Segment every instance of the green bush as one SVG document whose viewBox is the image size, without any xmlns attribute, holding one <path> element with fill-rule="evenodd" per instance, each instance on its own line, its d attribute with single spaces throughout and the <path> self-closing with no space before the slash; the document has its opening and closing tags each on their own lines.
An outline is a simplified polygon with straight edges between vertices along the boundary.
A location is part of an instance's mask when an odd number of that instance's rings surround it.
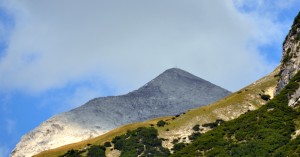
<svg viewBox="0 0 300 157">
<path fill-rule="evenodd" d="M 186 147 L 186 144 L 184 143 L 177 143 L 176 145 L 175 143 L 172 149 L 174 152 L 175 153 L 181 150 Z"/>
<path fill-rule="evenodd" d="M 106 157 L 105 152 L 106 148 L 103 146 L 96 146 L 95 145 L 91 146 L 88 150 L 87 157 Z"/>
<path fill-rule="evenodd" d="M 118 136 L 113 139 L 111 142 L 115 144 L 115 149 L 117 149 L 121 151 L 121 157 L 130 157 L 139 156 L 144 157 L 149 156 L 166 157 L 170 155 L 170 154 L 169 150 L 163 147 L 162 146 L 162 139 L 158 139 L 158 133 L 156 129 L 152 127 L 149 128 L 141 127 L 137 129 L 132 131 L 128 131 L 125 135 Z"/>
<path fill-rule="evenodd" d="M 177 139 L 173 139 L 172 143 L 175 144 L 179 142 L 179 139 L 175 138 Z"/>
<path fill-rule="evenodd" d="M 288 48 L 287 51 L 287 52 L 283 59 L 283 64 L 286 64 L 292 57 L 291 53 L 290 55 L 291 49 L 292 48 Z"/>
<path fill-rule="evenodd" d="M 200 130 L 200 126 L 201 125 L 197 124 L 192 128 L 194 131 L 199 131 Z"/>
<path fill-rule="evenodd" d="M 261 94 L 261 99 L 265 100 L 266 101 L 270 100 L 271 96 L 267 94 L 263 94 L 262 96 Z"/>
<path fill-rule="evenodd" d="M 112 146 L 110 142 L 105 142 L 104 145 L 106 147 L 111 147 Z"/>
<path fill-rule="evenodd" d="M 218 118 L 215 122 L 203 124 L 202 126 L 204 127 L 215 128 L 219 125 L 225 122 L 223 121 L 225 120 L 219 119 Z"/>
<path fill-rule="evenodd" d="M 166 122 L 162 120 L 161 120 L 157 122 L 157 126 L 160 127 L 162 127 L 166 125 Z"/>
<path fill-rule="evenodd" d="M 194 140 L 201 136 L 201 133 L 197 132 L 192 133 L 189 137 L 188 135 L 189 140 L 193 141 Z"/>
<path fill-rule="evenodd" d="M 82 153 L 80 151 L 71 149 L 72 150 L 70 150 L 66 153 L 64 155 L 58 156 L 61 157 L 82 157 L 80 154 Z"/>
</svg>

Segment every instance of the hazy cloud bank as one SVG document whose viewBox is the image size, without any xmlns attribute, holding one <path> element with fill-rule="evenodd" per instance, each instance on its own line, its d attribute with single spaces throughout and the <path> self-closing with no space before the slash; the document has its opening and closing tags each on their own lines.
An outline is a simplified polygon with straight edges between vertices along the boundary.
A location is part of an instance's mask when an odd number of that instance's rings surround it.
<svg viewBox="0 0 300 157">
<path fill-rule="evenodd" d="M 265 54 L 259 51 L 259 46 L 265 44 L 278 43 L 283 35 L 282 29 L 286 29 L 285 23 L 279 23 L 269 16 L 271 11 L 264 12 L 260 9 L 262 1 L 257 0 L 254 6 L 245 6 L 248 0 L 224 1 L 195 0 L 189 1 L 170 0 L 164 1 L 142 1 L 138 0 L 122 1 L 100 1 L 92 0 L 87 2 L 70 0 L 60 1 L 56 0 L 50 1 L 30 0 L 16 1 L 4 1 L 2 5 L 9 9 L 14 15 L 15 21 L 15 27 L 9 38 L 8 48 L 5 55 L 0 61 L 0 88 L 12 90 L 22 90 L 34 92 L 39 92 L 54 88 L 63 87 L 71 82 L 80 81 L 90 76 L 102 80 L 109 80 L 112 86 L 119 87 L 121 93 L 137 88 L 168 68 L 177 67 L 181 68 L 228 89 L 234 91 L 250 83 L 271 71 L 278 64 L 269 61 Z M 294 1 L 289 1 L 289 4 L 294 4 Z"/>
</svg>

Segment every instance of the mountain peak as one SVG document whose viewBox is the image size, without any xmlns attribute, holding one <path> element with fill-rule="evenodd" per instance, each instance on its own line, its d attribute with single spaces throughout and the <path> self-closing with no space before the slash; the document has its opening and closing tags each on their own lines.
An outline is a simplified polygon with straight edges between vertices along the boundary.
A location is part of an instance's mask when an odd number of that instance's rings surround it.
<svg viewBox="0 0 300 157">
<path fill-rule="evenodd" d="M 179 68 L 171 68 L 166 70 L 162 73 L 189 73 Z"/>
<path fill-rule="evenodd" d="M 125 95 L 96 98 L 81 106 L 68 112 L 60 114 L 51 118 L 29 133 L 24 136 L 16 147 L 11 157 L 18 157 L 24 154 L 27 156 L 31 156 L 44 150 L 45 150 L 80 141 L 100 135 L 115 128 L 125 124 L 143 121 L 154 118 L 164 116 L 176 115 L 186 111 L 187 110 L 212 103 L 230 94 L 230 92 L 222 88 L 178 68 L 172 68 L 165 71 L 147 84 L 136 90 Z M 63 135 L 69 138 L 61 138 Z"/>
<path fill-rule="evenodd" d="M 193 78 L 202 79 L 188 72 L 178 68 L 171 68 L 169 69 L 168 69 L 158 76 L 163 76 L 167 75 L 167 76 L 169 75 L 174 76 L 178 75 L 176 76 L 181 76 Z"/>
<path fill-rule="evenodd" d="M 205 95 L 203 97 L 207 96 L 208 97 L 212 97 L 211 95 L 207 95 L 204 91 L 199 93 L 199 89 L 203 90 L 204 89 L 205 89 L 216 92 L 218 92 L 214 94 L 218 95 L 219 90 L 223 92 L 230 93 L 229 91 L 213 84 L 209 82 L 190 73 L 178 68 L 172 68 L 165 71 L 149 82 L 137 90 L 134 91 L 129 93 L 129 95 L 134 96 L 142 96 L 148 95 L 146 96 L 151 97 L 161 95 L 166 95 L 174 97 L 180 97 L 183 95 L 187 94 L 186 91 L 189 91 L 188 95 L 189 94 L 197 95 L 201 93 L 201 94 Z"/>
</svg>

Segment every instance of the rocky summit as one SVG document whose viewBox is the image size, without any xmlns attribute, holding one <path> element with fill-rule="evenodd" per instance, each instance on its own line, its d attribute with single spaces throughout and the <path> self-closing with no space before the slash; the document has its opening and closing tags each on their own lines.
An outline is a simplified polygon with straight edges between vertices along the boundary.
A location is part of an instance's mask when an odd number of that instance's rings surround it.
<svg viewBox="0 0 300 157">
<path fill-rule="evenodd" d="M 125 124 L 142 121 L 157 117 L 174 115 L 179 114 L 187 110 L 212 103 L 230 94 L 228 90 L 222 88 L 178 68 L 174 68 L 167 70 L 151 81 L 137 90 L 136 90 L 125 95 L 96 98 L 79 107 L 68 112 L 62 113 L 51 118 L 44 122 L 39 126 L 22 137 L 21 141 L 17 145 L 11 154 L 12 157 L 29 157 L 42 151 L 54 148 L 98 136 L 115 128 Z"/>
</svg>

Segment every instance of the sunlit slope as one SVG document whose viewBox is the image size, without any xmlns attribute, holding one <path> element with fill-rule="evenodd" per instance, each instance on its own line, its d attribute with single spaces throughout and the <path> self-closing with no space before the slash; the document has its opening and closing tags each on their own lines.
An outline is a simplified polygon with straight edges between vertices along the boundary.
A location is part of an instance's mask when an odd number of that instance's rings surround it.
<svg viewBox="0 0 300 157">
<path fill-rule="evenodd" d="M 150 126 L 151 124 L 155 124 L 160 120 L 164 120 L 168 122 L 168 125 L 161 127 L 157 127 L 160 137 L 167 139 L 163 143 L 165 147 L 172 148 L 173 146 L 171 142 L 176 138 L 181 141 L 187 139 L 186 137 L 192 133 L 192 127 L 197 124 L 201 125 L 207 123 L 213 122 L 218 119 L 221 119 L 227 121 L 236 118 L 240 115 L 250 110 L 254 110 L 265 104 L 267 102 L 265 100 L 261 99 L 261 95 L 267 94 L 272 96 L 274 91 L 277 84 L 278 79 L 279 78 L 275 76 L 279 73 L 279 68 L 276 68 L 272 73 L 248 86 L 230 95 L 225 98 L 207 106 L 202 107 L 190 110 L 180 115 L 172 117 L 165 117 L 159 118 L 144 122 L 131 124 L 126 125 L 111 131 L 105 134 L 95 138 L 64 146 L 54 149 L 42 152 L 34 157 L 53 157 L 61 155 L 72 149 L 83 149 L 89 144 L 102 144 L 107 141 L 111 141 L 114 137 L 125 133 L 129 130 L 133 130 L 139 127 L 144 126 Z M 110 149 L 106 151 L 107 155 L 111 155 Z M 209 129 L 204 129 L 203 132 L 207 131 Z"/>
</svg>

